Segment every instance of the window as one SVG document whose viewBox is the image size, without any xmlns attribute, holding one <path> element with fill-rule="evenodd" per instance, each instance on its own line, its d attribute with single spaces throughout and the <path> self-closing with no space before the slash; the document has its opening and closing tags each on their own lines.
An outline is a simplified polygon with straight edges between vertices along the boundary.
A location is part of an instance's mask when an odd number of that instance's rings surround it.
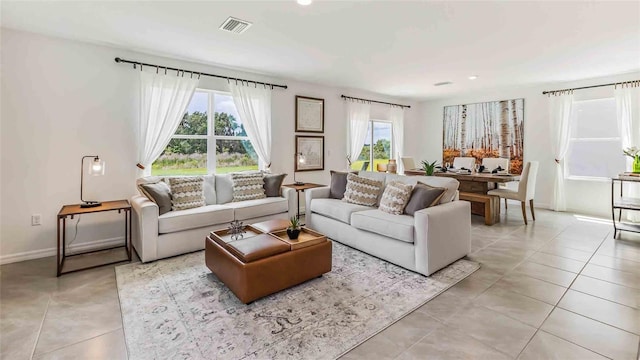
<svg viewBox="0 0 640 360">
<path fill-rule="evenodd" d="M 247 136 L 231 96 L 227 93 L 202 90 L 196 90 L 181 123 L 165 150 L 152 166 L 152 175 L 202 175 L 210 173 L 226 173 L 235 171 L 252 170 L 258 169 L 258 157 Z"/>
<path fill-rule="evenodd" d="M 358 159 L 352 163 L 351 169 L 355 170 L 362 170 L 375 171 L 379 163 L 387 164 L 392 155 L 392 123 L 386 121 L 370 120 L 367 132 L 367 139 L 365 143 Z M 367 162 L 367 167 L 363 169 L 363 167 Z"/>
<path fill-rule="evenodd" d="M 576 179 L 610 178 L 625 170 L 625 158 L 622 152 L 622 144 L 616 116 L 616 104 L 613 98 L 600 99 L 574 102 L 572 112 L 572 125 L 565 169 L 565 177 Z"/>
</svg>

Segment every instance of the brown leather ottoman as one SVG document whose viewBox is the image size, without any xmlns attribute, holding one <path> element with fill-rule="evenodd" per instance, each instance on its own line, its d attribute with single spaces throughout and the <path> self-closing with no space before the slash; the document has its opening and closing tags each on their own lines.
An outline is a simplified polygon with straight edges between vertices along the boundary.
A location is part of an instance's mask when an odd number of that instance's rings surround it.
<svg viewBox="0 0 640 360">
<path fill-rule="evenodd" d="M 331 271 L 332 265 L 332 243 L 327 241 L 314 245 L 295 250 L 290 250 L 290 245 L 269 234 L 261 234 L 255 236 L 226 243 L 213 235 L 207 237 L 205 247 L 205 261 L 208 268 L 245 304 L 255 300 L 312 279 Z"/>
</svg>

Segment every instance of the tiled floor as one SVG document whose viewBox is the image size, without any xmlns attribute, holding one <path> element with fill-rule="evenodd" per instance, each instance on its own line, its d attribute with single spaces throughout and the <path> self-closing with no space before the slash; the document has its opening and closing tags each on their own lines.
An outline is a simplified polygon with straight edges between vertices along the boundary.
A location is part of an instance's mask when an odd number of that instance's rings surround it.
<svg viewBox="0 0 640 360">
<path fill-rule="evenodd" d="M 519 207 L 513 206 L 502 218 L 501 224 L 490 227 L 484 226 L 480 218 L 473 218 L 472 254 L 468 257 L 482 263 L 481 269 L 414 312 L 347 354 L 344 359 L 454 359 L 458 358 L 497 359 L 638 359 L 640 342 L 640 238 L 625 233 L 621 240 L 612 240 L 612 225 L 571 215 L 537 210 L 538 220 L 524 227 Z M 0 266 L 0 359 L 125 359 L 126 352 L 113 266 L 55 277 L 55 259 L 48 258 Z"/>
</svg>

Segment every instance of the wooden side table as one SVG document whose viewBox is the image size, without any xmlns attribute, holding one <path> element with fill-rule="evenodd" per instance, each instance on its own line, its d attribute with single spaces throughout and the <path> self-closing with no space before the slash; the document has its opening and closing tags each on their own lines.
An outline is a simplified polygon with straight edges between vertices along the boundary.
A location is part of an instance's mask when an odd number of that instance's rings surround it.
<svg viewBox="0 0 640 360">
<path fill-rule="evenodd" d="M 325 187 L 326 185 L 310 183 L 305 183 L 300 185 L 294 184 L 286 184 L 281 186 L 285 187 L 295 189 L 297 193 L 297 217 L 299 220 L 300 216 L 300 193 L 303 192 L 308 189 L 316 188 L 321 187 Z"/>
<path fill-rule="evenodd" d="M 93 268 L 125 261 L 131 261 L 131 215 L 131 206 L 127 200 L 105 201 L 100 206 L 88 208 L 81 208 L 80 204 L 68 205 L 64 205 L 59 212 L 57 216 L 57 276 L 64 274 Z M 116 211 L 120 213 L 124 212 L 125 218 L 125 244 L 105 249 L 94 250 L 66 255 L 66 221 L 67 217 L 73 218 L 77 215 L 82 215 L 107 211 Z M 123 248 L 123 253 L 126 257 L 121 255 L 101 262 L 88 262 L 88 264 L 81 264 L 65 271 L 65 260 L 76 256 L 99 252 L 107 250 L 119 249 Z"/>
</svg>

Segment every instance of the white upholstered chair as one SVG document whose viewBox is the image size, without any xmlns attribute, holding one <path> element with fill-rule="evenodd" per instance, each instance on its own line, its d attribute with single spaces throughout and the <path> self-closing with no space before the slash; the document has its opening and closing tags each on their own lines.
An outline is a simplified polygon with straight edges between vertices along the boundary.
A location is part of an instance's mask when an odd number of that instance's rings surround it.
<svg viewBox="0 0 640 360">
<path fill-rule="evenodd" d="M 483 158 L 482 160 L 482 164 L 485 168 L 487 172 L 487 170 L 490 172 L 495 169 L 499 166 L 504 170 L 508 172 L 509 168 L 510 159 L 504 158 Z"/>
<path fill-rule="evenodd" d="M 530 210 L 534 221 L 535 221 L 534 202 L 536 180 L 539 164 L 537 161 L 527 162 L 524 168 L 518 186 L 518 190 L 504 189 L 498 189 L 492 190 L 487 193 L 489 195 L 494 195 L 502 198 L 520 201 L 521 203 L 522 212 L 525 225 L 527 225 L 526 206 L 526 201 L 530 201 Z"/>
<path fill-rule="evenodd" d="M 401 161 L 405 170 L 412 170 L 417 169 L 415 162 L 413 157 L 400 157 Z"/>
<path fill-rule="evenodd" d="M 476 160 L 474 157 L 455 157 L 453 161 L 453 167 L 456 169 L 460 169 L 464 167 L 464 168 L 469 170 L 473 170 L 475 166 Z"/>
</svg>

